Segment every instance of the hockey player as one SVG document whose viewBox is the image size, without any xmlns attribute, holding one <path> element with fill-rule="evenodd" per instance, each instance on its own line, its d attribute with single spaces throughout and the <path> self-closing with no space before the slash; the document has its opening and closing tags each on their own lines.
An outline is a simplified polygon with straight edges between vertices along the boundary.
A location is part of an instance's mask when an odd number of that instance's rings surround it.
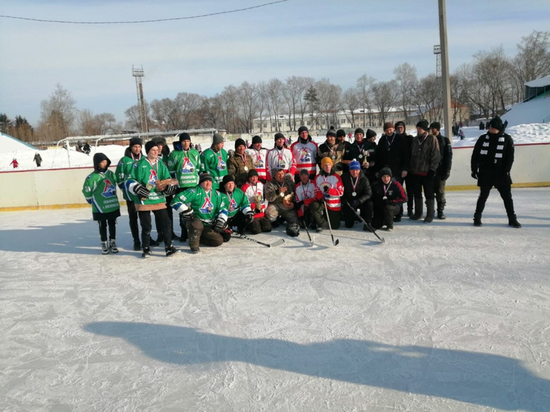
<svg viewBox="0 0 550 412">
<path fill-rule="evenodd" d="M 295 207 L 302 227 L 309 227 L 313 222 L 314 217 L 311 212 L 310 208 L 316 201 L 316 188 L 314 183 L 310 180 L 308 169 L 302 169 L 300 172 L 300 183 L 296 185 L 296 198 Z M 318 213 L 316 216 L 319 221 L 315 222 L 318 228 L 322 228 L 324 221 L 319 219 Z"/>
<path fill-rule="evenodd" d="M 248 182 L 243 185 L 242 189 L 249 201 L 252 209 L 254 212 L 254 219 L 248 226 L 248 230 L 253 234 L 257 234 L 261 232 L 269 232 L 273 229 L 270 220 L 265 215 L 265 211 L 269 203 L 264 199 L 264 187 L 263 183 L 259 181 L 259 175 L 257 170 L 250 170 L 248 174 Z"/>
<path fill-rule="evenodd" d="M 399 210 L 401 204 L 405 203 L 407 199 L 403 187 L 396 179 L 392 178 L 392 170 L 388 167 L 380 169 L 378 182 L 374 185 L 373 192 L 374 214 L 372 226 L 376 229 L 380 229 L 385 223 L 387 231 L 392 231 L 393 227 L 394 217 Z"/>
<path fill-rule="evenodd" d="M 252 157 L 246 152 L 246 142 L 240 138 L 235 140 L 235 151 L 232 156 L 229 157 L 228 164 L 228 174 L 234 176 L 235 184 L 240 188 L 248 179 L 248 171 L 255 168 Z"/>
<path fill-rule="evenodd" d="M 298 130 L 298 140 L 292 144 L 290 148 L 296 162 L 295 181 L 297 184 L 300 180 L 299 173 L 302 169 L 307 169 L 309 173 L 310 179 L 314 178 L 317 172 L 316 163 L 316 159 L 318 151 L 318 145 L 312 139 L 306 126 L 301 126 Z"/>
<path fill-rule="evenodd" d="M 261 137 L 256 135 L 252 139 L 252 144 L 250 148 L 245 151 L 252 157 L 254 167 L 258 174 L 259 181 L 265 185 L 267 177 L 266 166 L 267 154 L 268 150 L 262 147 L 262 141 Z"/>
<path fill-rule="evenodd" d="M 190 250 L 194 253 L 200 252 L 199 244 L 202 243 L 208 246 L 216 247 L 222 245 L 224 240 L 220 233 L 227 227 L 228 211 L 226 201 L 227 197 L 213 188 L 213 180 L 209 173 L 202 173 L 199 178 L 199 184 L 194 188 L 188 189 L 176 195 L 173 200 L 171 205 L 176 212 L 182 215 L 187 225 Z"/>
<path fill-rule="evenodd" d="M 138 213 L 135 207 L 135 202 L 139 201 L 138 198 L 127 190 L 125 183 L 130 176 L 133 166 L 142 158 L 142 140 L 138 137 L 134 137 L 129 140 L 129 145 L 125 150 L 125 154 L 119 161 L 115 172 L 119 188 L 122 190 L 124 201 L 126 201 L 130 227 L 133 239 L 133 247 L 136 252 L 142 249 L 139 233 L 138 222 Z"/>
<path fill-rule="evenodd" d="M 105 154 L 101 153 L 96 153 L 93 158 L 94 166 L 94 171 L 86 177 L 82 191 L 88 203 L 92 205 L 92 210 L 93 220 L 98 221 L 102 251 L 103 254 L 114 253 L 119 253 L 116 243 L 116 218 L 120 216 L 120 207 L 116 191 L 116 177 L 114 173 L 108 170 L 111 162 Z M 107 236 L 107 225 L 109 229 L 109 242 Z"/>
<path fill-rule="evenodd" d="M 344 193 L 342 197 L 344 223 L 347 228 L 352 228 L 357 218 L 354 211 L 359 209 L 361 218 L 368 223 L 372 221 L 373 207 L 371 198 L 372 196 L 372 190 L 369 181 L 362 171 L 358 161 L 354 160 L 349 164 L 349 172 L 342 174 L 342 180 L 344 188 Z M 369 229 L 365 226 L 364 231 Z"/>
<path fill-rule="evenodd" d="M 224 176 L 228 174 L 227 165 L 228 156 L 227 152 L 224 148 L 224 137 L 216 132 L 213 136 L 213 141 L 211 147 L 205 150 L 201 155 L 201 171 L 209 173 L 213 180 L 213 189 L 218 191 L 219 185 L 222 181 Z"/>
<path fill-rule="evenodd" d="M 226 196 L 225 202 L 227 205 L 228 214 L 227 227 L 231 230 L 236 226 L 239 233 L 244 233 L 245 229 L 254 219 L 254 214 L 249 201 L 245 194 L 241 189 L 236 187 L 234 176 L 229 174 L 224 177 L 221 190 L 222 196 Z M 221 234 L 225 242 L 229 241 L 231 236 L 230 232 L 226 231 L 222 231 Z"/>
<path fill-rule="evenodd" d="M 369 156 L 368 147 L 364 138 L 365 134 L 363 128 L 357 128 L 355 131 L 355 139 L 353 143 L 348 143 L 346 146 L 343 157 L 342 163 L 344 166 L 344 171 L 349 171 L 349 163 L 354 160 L 359 161 L 363 170 L 366 171 L 370 165 L 369 166 L 368 154 Z"/>
<path fill-rule="evenodd" d="M 319 167 L 321 162 L 324 157 L 330 157 L 334 165 L 334 169 L 337 174 L 341 175 L 343 170 L 342 160 L 345 149 L 345 143 L 336 143 L 336 134 L 333 130 L 329 130 L 326 135 L 326 141 L 319 146 L 317 156 L 317 163 Z M 345 138 L 345 132 L 342 131 L 344 136 Z"/>
<path fill-rule="evenodd" d="M 292 200 L 295 194 L 295 186 L 293 176 L 289 173 L 285 173 L 285 169 L 281 168 L 277 169 L 272 169 L 274 172 L 274 178 L 267 183 L 265 189 L 265 198 L 269 203 L 266 211 L 266 215 L 272 223 L 277 221 L 280 218 L 286 220 L 287 224 L 286 233 L 290 236 L 294 237 L 299 235 L 299 226 L 297 213 L 294 209 L 294 204 Z"/>
<path fill-rule="evenodd" d="M 275 147 L 268 151 L 266 165 L 267 180 L 271 181 L 276 171 L 282 169 L 285 174 L 290 174 L 293 179 L 296 168 L 296 163 L 292 151 L 284 147 L 285 137 L 281 132 L 274 135 L 275 142 Z"/>
<path fill-rule="evenodd" d="M 344 188 L 341 178 L 332 169 L 333 164 L 331 158 L 325 157 L 321 163 L 321 171 L 315 178 L 314 182 L 316 187 L 316 198 L 319 202 L 319 212 L 311 211 L 315 214 L 324 212 L 324 205 L 320 202 L 325 202 L 327 207 L 328 213 L 327 217 L 330 221 L 331 227 L 333 230 L 338 228 L 340 224 L 341 200 L 340 199 L 344 192 Z"/>
<path fill-rule="evenodd" d="M 170 153 L 168 161 L 168 168 L 172 177 L 178 180 L 179 186 L 176 193 L 181 193 L 187 189 L 195 187 L 198 183 L 199 179 L 199 171 L 201 168 L 200 159 L 200 155 L 198 151 L 192 147 L 191 138 L 188 133 L 183 132 L 177 135 L 179 142 L 179 150 L 175 150 Z M 187 241 L 188 237 L 186 222 L 180 219 L 181 234 L 180 241 L 183 242 Z M 171 208 L 169 212 L 171 215 Z"/>
<path fill-rule="evenodd" d="M 151 218 L 150 212 L 152 211 L 162 229 L 164 243 L 166 256 L 172 255 L 178 251 L 172 246 L 170 223 L 166 207 L 166 197 L 175 193 L 177 186 L 173 185 L 167 185 L 163 192 L 158 191 L 156 187 L 157 181 L 171 178 L 167 168 L 159 158 L 159 149 L 154 141 L 150 141 L 146 143 L 145 148 L 147 157 L 143 157 L 133 166 L 131 175 L 126 182 L 127 189 L 132 193 L 139 197 L 139 202 L 135 203 L 142 229 L 142 243 L 143 251 L 142 256 L 145 258 L 151 256 L 150 244 Z"/>
</svg>

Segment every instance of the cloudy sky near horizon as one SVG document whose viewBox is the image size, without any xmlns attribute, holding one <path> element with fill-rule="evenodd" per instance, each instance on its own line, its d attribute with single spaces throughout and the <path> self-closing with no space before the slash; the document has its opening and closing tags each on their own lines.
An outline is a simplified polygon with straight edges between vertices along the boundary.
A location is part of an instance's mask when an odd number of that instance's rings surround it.
<svg viewBox="0 0 550 412">
<path fill-rule="evenodd" d="M 58 83 L 71 93 L 79 110 L 88 109 L 95 114 L 107 112 L 115 115 L 117 121 L 124 122 L 124 111 L 136 103 L 135 81 L 131 73 L 132 65 L 144 66 L 144 93 L 147 100 L 174 98 L 180 91 L 212 96 L 231 84 L 238 85 L 245 81 L 256 83 L 274 78 L 283 80 L 292 75 L 326 78 L 345 89 L 353 87 L 360 76 L 366 74 L 382 81 L 391 80 L 395 67 L 404 62 L 416 66 L 420 78 L 436 70 L 432 46 L 439 43 L 437 0 L 289 0 L 282 3 L 240 12 L 193 19 L 143 24 L 99 25 L 57 24 L 0 18 L 0 111 L 12 118 L 21 114 L 35 127 L 40 117 L 40 102 L 49 98 Z M 524 0 L 520 2 L 505 0 L 447 0 L 447 16 L 451 71 L 470 61 L 476 52 L 502 46 L 508 55 L 515 55 L 517 43 L 534 30 L 547 31 L 550 26 L 550 2 L 546 0 Z M 158 0 L 154 2 L 134 0 L 1 0 L 0 15 L 71 21 L 123 21 L 157 19 L 200 15 L 260 5 L 271 0 Z"/>
</svg>

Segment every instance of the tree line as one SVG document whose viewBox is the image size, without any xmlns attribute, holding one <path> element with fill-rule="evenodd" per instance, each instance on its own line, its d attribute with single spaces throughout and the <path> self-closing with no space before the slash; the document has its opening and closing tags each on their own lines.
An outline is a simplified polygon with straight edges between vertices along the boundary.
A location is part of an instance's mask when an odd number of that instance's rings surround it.
<svg viewBox="0 0 550 412">
<path fill-rule="evenodd" d="M 307 115 L 314 123 L 313 128 L 327 128 L 331 125 L 338 125 L 336 114 L 340 111 L 345 111 L 349 123 L 354 127 L 374 125 L 373 113 L 379 113 L 378 122 L 384 122 L 390 110 L 396 108 L 403 112 L 405 122 L 413 114 L 420 117 L 429 117 L 429 121 L 442 119 L 442 80 L 433 73 L 419 79 L 414 65 L 402 63 L 393 70 L 394 77 L 388 81 L 379 81 L 366 74 L 359 77 L 355 86 L 344 90 L 326 78 L 318 80 L 311 77 L 290 76 L 284 81 L 277 78 L 253 84 L 245 81 L 239 86 L 230 85 L 212 98 L 193 93 L 181 92 L 173 98 L 156 99 L 145 103 L 149 130 L 165 131 L 204 128 L 224 129 L 231 133 L 251 133 L 254 127 L 254 118 L 273 118 L 266 131 L 260 121 L 260 132 L 272 132 L 278 130 L 284 121 L 291 130 L 297 130 Z M 511 105 L 523 101 L 525 83 L 550 74 L 550 32 L 533 31 L 530 35 L 523 37 L 514 56 L 506 56 L 502 46 L 476 53 L 472 61 L 459 67 L 450 77 L 452 101 L 469 107 L 471 112 L 487 118 L 504 113 Z M 117 123 L 114 114 L 104 113 L 95 115 L 89 110 L 78 111 L 70 93 L 58 84 L 50 98 L 41 102 L 41 117 L 36 129 L 32 128 L 23 116 L 17 116 L 13 121 L 4 114 L 0 114 L 0 126 L 2 131 L 25 141 L 54 141 L 70 135 L 96 135 L 118 133 L 124 130 L 140 130 L 140 111 L 136 104 L 125 111 L 125 124 Z M 366 114 L 357 119 L 354 111 L 364 108 Z"/>
</svg>

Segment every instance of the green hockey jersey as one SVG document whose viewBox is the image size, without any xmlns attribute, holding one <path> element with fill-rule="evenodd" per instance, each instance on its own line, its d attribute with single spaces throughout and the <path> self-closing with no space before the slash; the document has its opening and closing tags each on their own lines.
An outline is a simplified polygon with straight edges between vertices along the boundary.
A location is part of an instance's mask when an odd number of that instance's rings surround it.
<svg viewBox="0 0 550 412">
<path fill-rule="evenodd" d="M 205 224 L 211 226 L 218 217 L 227 220 L 228 213 L 227 206 L 227 197 L 213 189 L 207 193 L 200 185 L 193 188 L 188 189 L 175 196 L 171 203 L 171 205 L 176 212 L 180 213 L 191 208 L 199 219 Z"/>
<path fill-rule="evenodd" d="M 123 194 L 124 199 L 127 201 L 129 200 L 134 202 L 138 200 L 137 197 L 128 191 L 125 184 L 126 180 L 130 177 L 133 165 L 139 161 L 139 159 L 134 160 L 128 148 L 127 152 L 124 157 L 121 158 L 118 163 L 115 172 L 119 188 L 120 188 Z"/>
<path fill-rule="evenodd" d="M 227 175 L 227 162 L 228 156 L 226 151 L 222 148 L 219 152 L 215 152 L 212 148 L 207 148 L 201 155 L 201 171 L 210 173 L 213 179 L 213 189 L 218 189 L 223 177 Z"/>
<path fill-rule="evenodd" d="M 175 150 L 170 153 L 168 161 L 168 169 L 173 178 L 177 179 L 181 188 L 191 188 L 197 186 L 199 179 L 199 172 L 201 169 L 200 155 L 197 150 L 192 148 L 187 151 L 181 150 Z"/>
<path fill-rule="evenodd" d="M 246 213 L 251 210 L 250 203 L 244 192 L 240 188 L 235 188 L 232 194 L 222 193 L 222 196 L 225 196 L 228 210 L 228 217 L 231 218 L 235 216 L 239 211 Z"/>
<path fill-rule="evenodd" d="M 92 205 L 92 211 L 95 213 L 109 213 L 117 210 L 120 208 L 116 190 L 117 179 L 115 175 L 112 171 L 108 170 L 105 172 L 99 172 L 95 171 L 87 176 L 84 182 L 82 192 L 86 199 L 86 201 Z"/>
<path fill-rule="evenodd" d="M 151 190 L 147 198 L 143 199 L 137 199 L 138 202 L 144 205 L 149 205 L 162 203 L 166 202 L 165 196 L 162 192 L 158 192 L 154 183 L 158 180 L 170 179 L 170 175 L 168 169 L 163 162 L 159 158 L 153 165 L 147 157 L 143 157 L 132 167 L 131 176 L 127 179 L 126 184 L 127 190 L 133 193 L 133 187 L 138 183 L 139 183 Z"/>
</svg>

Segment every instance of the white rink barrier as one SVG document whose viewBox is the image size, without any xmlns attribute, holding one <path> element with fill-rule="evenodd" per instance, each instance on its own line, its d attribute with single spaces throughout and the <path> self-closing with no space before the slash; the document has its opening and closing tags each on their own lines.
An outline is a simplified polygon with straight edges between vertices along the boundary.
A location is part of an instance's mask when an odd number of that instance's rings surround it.
<svg viewBox="0 0 550 412">
<path fill-rule="evenodd" d="M 5 211 L 27 209 L 37 209 L 79 207 L 88 206 L 81 192 L 83 183 L 87 175 L 92 172 L 92 168 L 66 168 L 64 169 L 52 169 L 0 172 L 0 185 L 2 192 L 0 199 L 0 211 Z M 550 143 L 537 143 L 535 144 L 516 144 L 515 149 L 515 160 L 512 172 L 512 178 L 515 187 L 550 186 Z M 470 190 L 476 188 L 476 181 L 470 177 L 470 160 L 473 147 L 458 147 L 453 149 L 453 165 L 451 175 L 447 183 L 447 190 Z M 118 191 L 120 201 L 123 202 L 122 193 Z M 115 167 L 109 168 L 114 171 Z"/>
</svg>

